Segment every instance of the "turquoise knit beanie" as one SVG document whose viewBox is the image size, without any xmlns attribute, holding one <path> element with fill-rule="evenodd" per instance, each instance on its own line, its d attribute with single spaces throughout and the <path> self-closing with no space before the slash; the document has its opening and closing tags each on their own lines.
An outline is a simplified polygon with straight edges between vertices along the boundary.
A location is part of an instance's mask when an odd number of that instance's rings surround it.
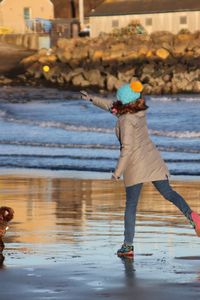
<svg viewBox="0 0 200 300">
<path fill-rule="evenodd" d="M 122 102 L 124 104 L 126 104 L 137 101 L 140 98 L 143 87 L 140 81 L 135 81 L 128 84 L 126 84 L 122 86 L 117 90 L 117 94 L 116 95 L 118 100 Z"/>
</svg>

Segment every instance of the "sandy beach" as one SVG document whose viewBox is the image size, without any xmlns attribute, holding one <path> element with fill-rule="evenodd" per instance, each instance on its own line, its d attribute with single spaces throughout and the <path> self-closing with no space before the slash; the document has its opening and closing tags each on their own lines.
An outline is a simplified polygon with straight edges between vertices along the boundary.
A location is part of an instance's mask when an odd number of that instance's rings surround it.
<svg viewBox="0 0 200 300">
<path fill-rule="evenodd" d="M 108 179 L 110 174 L 93 174 L 66 172 L 15 170 L 2 170 L 0 177 L 0 196 L 1 204 L 13 207 L 15 211 L 15 217 L 4 239 L 5 243 L 4 258 L 0 272 L 1 285 L 0 290 L 2 300 L 8 300 L 17 298 L 24 299 L 131 299 L 194 299 L 199 295 L 200 281 L 200 260 L 199 249 L 200 241 L 187 221 L 172 204 L 161 198 L 151 184 L 145 184 L 142 193 L 138 208 L 135 244 L 135 260 L 122 260 L 116 256 L 116 252 L 123 240 L 123 213 L 125 202 L 125 195 L 122 181 L 117 184 Z M 200 211 L 200 179 L 172 178 L 173 187 L 182 194 L 194 210 Z"/>
</svg>

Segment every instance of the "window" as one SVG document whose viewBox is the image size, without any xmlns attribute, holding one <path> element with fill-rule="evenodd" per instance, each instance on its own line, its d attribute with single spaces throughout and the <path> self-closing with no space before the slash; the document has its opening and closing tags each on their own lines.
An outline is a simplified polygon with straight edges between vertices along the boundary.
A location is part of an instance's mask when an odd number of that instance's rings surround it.
<svg viewBox="0 0 200 300">
<path fill-rule="evenodd" d="M 152 18 L 146 18 L 145 23 L 146 26 L 152 26 Z"/>
<path fill-rule="evenodd" d="M 24 10 L 24 20 L 29 20 L 30 18 L 30 10 L 32 10 L 28 7 L 25 7 Z"/>
<path fill-rule="evenodd" d="M 183 24 L 181 25 L 186 24 L 187 24 L 187 16 L 181 16 L 180 19 L 180 24 Z"/>
<path fill-rule="evenodd" d="M 119 21 L 117 20 L 112 20 L 112 27 L 114 28 L 119 27 Z"/>
</svg>

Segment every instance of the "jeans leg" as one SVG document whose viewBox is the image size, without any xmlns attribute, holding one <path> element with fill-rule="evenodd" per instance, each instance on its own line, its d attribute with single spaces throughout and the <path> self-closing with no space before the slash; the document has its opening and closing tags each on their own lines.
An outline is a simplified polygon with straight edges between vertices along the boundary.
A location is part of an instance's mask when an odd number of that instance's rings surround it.
<svg viewBox="0 0 200 300">
<path fill-rule="evenodd" d="M 175 191 L 174 191 L 170 185 L 168 180 L 161 180 L 157 181 L 154 181 L 152 182 L 153 184 L 163 197 L 171 202 L 176 206 L 177 206 L 182 213 L 189 219 L 190 219 L 190 215 L 192 211 L 187 203 L 180 194 L 179 194 Z"/>
<path fill-rule="evenodd" d="M 124 243 L 129 244 L 127 245 L 132 245 L 135 232 L 135 225 L 136 213 L 137 205 L 139 198 L 141 189 L 143 184 L 141 183 L 126 188 L 126 204 L 124 220 L 125 229 L 124 234 Z"/>
</svg>

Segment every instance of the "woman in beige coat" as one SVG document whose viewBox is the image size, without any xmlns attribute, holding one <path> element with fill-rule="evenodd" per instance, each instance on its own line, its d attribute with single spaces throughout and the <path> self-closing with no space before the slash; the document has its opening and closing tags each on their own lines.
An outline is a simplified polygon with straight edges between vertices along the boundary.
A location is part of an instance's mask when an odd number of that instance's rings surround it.
<svg viewBox="0 0 200 300">
<path fill-rule="evenodd" d="M 126 84 L 119 88 L 117 92 L 117 101 L 108 100 L 97 97 L 90 97 L 87 93 L 82 95 L 82 99 L 89 100 L 95 105 L 105 110 L 109 111 L 117 117 L 116 130 L 116 134 L 120 143 L 120 155 L 114 172 L 111 178 L 117 181 L 123 175 L 126 191 L 126 205 L 124 223 L 125 227 L 124 236 L 124 242 L 122 246 L 117 252 L 118 256 L 133 256 L 134 253 L 133 242 L 135 231 L 135 227 L 136 209 L 142 186 L 144 182 L 151 182 L 164 198 L 176 205 L 192 224 L 196 231 L 198 236 L 200 236 L 200 216 L 196 213 L 192 211 L 184 199 L 176 192 L 172 188 L 169 183 L 169 172 L 159 152 L 149 137 L 146 119 L 146 105 L 141 93 L 143 88 L 141 82 L 135 81 L 130 84 Z"/>
</svg>

